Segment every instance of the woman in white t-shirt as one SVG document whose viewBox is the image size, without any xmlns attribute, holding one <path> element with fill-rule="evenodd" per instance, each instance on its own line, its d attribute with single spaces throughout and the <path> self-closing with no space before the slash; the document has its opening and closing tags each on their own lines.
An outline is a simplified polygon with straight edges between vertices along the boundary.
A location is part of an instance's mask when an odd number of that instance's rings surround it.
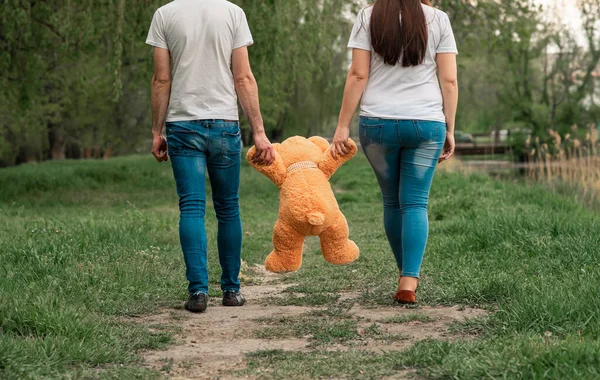
<svg viewBox="0 0 600 380">
<path fill-rule="evenodd" d="M 348 76 L 332 151 L 334 156 L 347 154 L 348 149 L 349 127 L 354 113 L 362 96 L 359 130 L 361 145 L 375 173 L 383 195 L 385 231 L 400 270 L 398 288 L 393 298 L 400 303 L 415 303 L 421 265 L 428 238 L 428 199 L 436 164 L 450 158 L 454 152 L 455 143 L 454 136 L 455 118 L 458 96 L 456 58 L 457 48 L 448 16 L 443 12 L 431 7 L 428 0 L 377 0 L 375 4 L 364 9 L 358 15 L 348 46 L 353 49 L 352 64 Z"/>
</svg>

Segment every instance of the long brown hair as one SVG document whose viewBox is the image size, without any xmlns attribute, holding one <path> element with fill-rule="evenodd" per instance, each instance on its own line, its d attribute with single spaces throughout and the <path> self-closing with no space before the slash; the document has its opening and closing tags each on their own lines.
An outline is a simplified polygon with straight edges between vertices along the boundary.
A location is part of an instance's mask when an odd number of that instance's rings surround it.
<svg viewBox="0 0 600 380">
<path fill-rule="evenodd" d="M 428 31 L 426 19 L 421 4 L 431 5 L 429 0 L 377 0 L 374 4 L 370 23 L 371 41 L 374 51 L 381 56 L 386 64 L 395 65 L 400 61 L 403 67 L 416 66 L 423 63 L 427 49 Z"/>
</svg>

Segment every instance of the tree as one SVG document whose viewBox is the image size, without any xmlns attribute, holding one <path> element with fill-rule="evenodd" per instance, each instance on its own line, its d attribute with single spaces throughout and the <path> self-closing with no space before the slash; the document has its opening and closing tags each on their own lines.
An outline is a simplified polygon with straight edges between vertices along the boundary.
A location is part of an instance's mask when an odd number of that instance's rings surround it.
<svg viewBox="0 0 600 380">
<path fill-rule="evenodd" d="M 5 0 L 0 15 L 0 166 L 47 159 L 103 157 L 146 150 L 150 124 L 149 85 L 152 69 L 151 50 L 144 42 L 153 12 L 168 0 L 53 0 Z M 579 47 L 572 32 L 559 23 L 544 17 L 541 8 L 532 0 L 436 0 L 432 4 L 448 13 L 452 22 L 460 53 L 458 57 L 461 92 L 457 122 L 458 128 L 476 131 L 517 127 L 543 136 L 549 127 L 566 133 L 573 124 L 586 124 L 599 121 L 600 107 L 593 93 L 599 92 L 594 73 L 600 61 L 600 0 L 578 0 L 587 44 Z M 336 123 L 349 56 L 346 46 L 354 16 L 368 1 L 324 0 L 235 0 L 246 12 L 256 42 L 249 50 L 253 68 L 259 83 L 261 106 L 267 131 L 272 139 L 279 140 L 293 134 L 331 134 Z M 242 121 L 246 144 L 251 142 L 247 123 Z"/>
<path fill-rule="evenodd" d="M 144 42 L 153 12 L 167 1 L 133 0 L 90 0 L 76 1 L 6 0 L 0 15 L 0 102 L 0 166 L 19 162 L 70 157 L 96 157 L 135 151 L 146 142 L 150 123 L 148 92 L 152 67 L 150 49 Z M 268 132 L 274 139 L 282 139 L 287 131 L 294 133 L 319 132 L 321 124 L 330 119 L 341 96 L 340 84 L 345 60 L 345 41 L 349 23 L 343 13 L 349 6 L 342 0 L 265 1 L 237 0 L 247 13 L 256 44 L 249 49 L 261 92 L 261 103 Z"/>
<path fill-rule="evenodd" d="M 73 2 L 69 0 L 48 2 L 32 0 L 10 0 L 5 2 L 0 19 L 0 42 L 3 48 L 0 57 L 2 71 L 0 83 L 9 85 L 0 88 L 0 99 L 6 100 L 0 114 L 0 161 L 8 164 L 20 161 L 49 158 L 64 159 L 68 146 L 104 145 L 103 139 L 116 129 L 111 120 L 117 108 L 123 86 L 122 73 L 129 63 L 140 61 L 140 48 L 130 49 L 124 42 L 140 38 L 140 20 L 151 17 L 151 7 L 148 1 L 135 1 L 131 12 L 125 12 L 125 0 Z M 104 133 L 89 133 L 100 129 Z"/>
<path fill-rule="evenodd" d="M 240 0 L 235 1 L 246 11 L 256 44 L 249 49 L 251 61 L 259 84 L 262 110 L 266 128 L 272 138 L 276 140 L 282 139 L 289 124 L 300 112 L 310 115 L 321 113 L 320 106 L 332 96 L 327 91 L 339 84 L 346 50 L 345 45 L 347 37 L 349 22 L 344 16 L 344 11 L 348 9 L 347 1 L 339 0 L 308 0 L 292 1 L 270 0 Z M 316 102 L 305 102 L 303 96 L 315 96 Z M 293 104 L 312 109 L 297 111 L 293 110 Z"/>
</svg>

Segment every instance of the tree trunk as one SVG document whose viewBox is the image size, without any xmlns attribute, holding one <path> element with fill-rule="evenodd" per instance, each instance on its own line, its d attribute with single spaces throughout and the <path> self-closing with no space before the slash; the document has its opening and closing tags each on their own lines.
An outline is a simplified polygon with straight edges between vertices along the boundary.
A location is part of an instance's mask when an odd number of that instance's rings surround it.
<svg viewBox="0 0 600 380">
<path fill-rule="evenodd" d="M 245 147 L 249 146 L 253 143 L 252 138 L 252 133 L 251 129 L 242 129 L 242 134 L 243 144 Z"/>
<path fill-rule="evenodd" d="M 38 158 L 36 154 L 34 153 L 28 153 L 25 160 L 26 163 L 34 163 L 38 161 Z"/>
<path fill-rule="evenodd" d="M 111 151 L 112 151 L 111 147 L 107 147 L 102 156 L 103 159 L 107 159 L 111 157 Z"/>
<path fill-rule="evenodd" d="M 57 126 L 51 124 L 50 128 L 51 146 L 51 160 L 63 160 L 66 158 L 65 151 L 66 146 L 63 131 Z"/>
<path fill-rule="evenodd" d="M 494 142 L 493 140 L 494 145 L 499 145 L 500 143 L 500 132 L 502 125 L 500 118 L 496 118 L 496 121 L 494 131 Z"/>
<path fill-rule="evenodd" d="M 284 134 L 284 129 L 285 113 L 281 113 L 279 117 L 278 122 L 274 130 L 271 132 L 270 137 L 272 142 L 280 142 Z"/>
</svg>

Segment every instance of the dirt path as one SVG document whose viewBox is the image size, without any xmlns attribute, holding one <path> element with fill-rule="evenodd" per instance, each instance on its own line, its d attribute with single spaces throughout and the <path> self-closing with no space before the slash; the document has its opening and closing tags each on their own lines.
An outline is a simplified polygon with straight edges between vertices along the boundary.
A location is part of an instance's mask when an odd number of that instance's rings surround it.
<svg viewBox="0 0 600 380">
<path fill-rule="evenodd" d="M 270 305 L 260 301 L 268 297 L 286 296 L 282 292 L 294 284 L 278 284 L 275 277 L 267 273 L 258 266 L 250 269 L 259 276 L 260 285 L 245 285 L 243 291 L 249 301 L 243 308 L 227 308 L 220 305 L 220 299 L 210 299 L 208 312 L 201 314 L 193 314 L 183 310 L 166 310 L 161 314 L 135 319 L 139 322 L 148 325 L 174 325 L 181 328 L 175 345 L 164 351 L 153 351 L 142 354 L 149 367 L 160 371 L 172 379 L 204 379 L 211 378 L 228 379 L 239 378 L 227 373 L 234 368 L 239 369 L 245 367 L 245 354 L 252 352 L 266 350 L 300 351 L 311 349 L 310 335 L 298 338 L 290 337 L 279 339 L 258 339 L 255 332 L 266 327 L 261 321 L 289 317 L 301 317 L 323 308 L 315 307 Z M 422 307 L 416 310 L 396 307 L 365 308 L 354 304 L 347 312 L 356 321 L 361 337 L 363 330 L 376 323 L 379 333 L 394 336 L 403 336 L 402 340 L 392 342 L 384 340 L 361 338 L 361 349 L 376 352 L 403 350 L 418 341 L 429 338 L 441 339 L 446 336 L 449 325 L 453 322 L 485 315 L 485 311 L 476 309 L 451 307 Z M 335 351 L 348 349 L 349 346 L 340 343 L 320 348 Z M 340 298 L 347 302 L 359 296 L 351 294 L 343 294 Z M 457 339 L 455 335 L 447 339 Z M 417 312 L 420 318 L 414 317 Z"/>
</svg>

